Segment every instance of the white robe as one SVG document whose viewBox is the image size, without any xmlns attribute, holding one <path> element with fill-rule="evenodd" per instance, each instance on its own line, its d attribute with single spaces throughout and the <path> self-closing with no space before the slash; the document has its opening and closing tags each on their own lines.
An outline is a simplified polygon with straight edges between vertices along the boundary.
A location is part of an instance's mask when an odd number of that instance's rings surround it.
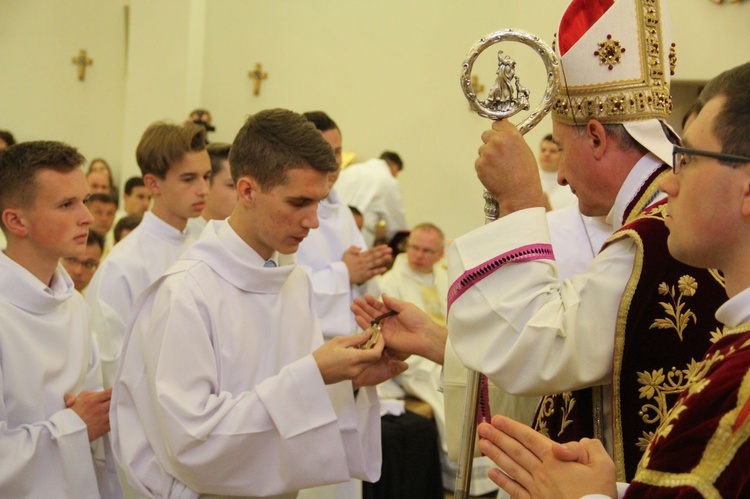
<svg viewBox="0 0 750 499">
<path fill-rule="evenodd" d="M 85 303 L 62 266 L 58 266 L 49 288 L 24 268 L 0 252 L 0 425 L 0 497 L 49 498 L 78 498 L 119 497 L 120 493 L 111 453 L 106 436 L 89 444 L 86 424 L 73 410 L 65 408 L 64 397 L 66 393 L 77 394 L 83 390 L 100 391 L 102 386 L 98 357 L 88 328 L 88 315 Z"/>
<path fill-rule="evenodd" d="M 443 486 L 452 491 L 455 487 L 456 460 L 448 457 L 447 431 L 460 434 L 461 428 L 462 411 L 450 411 L 451 414 L 457 414 L 458 418 L 446 421 L 446 400 L 442 388 L 442 366 L 420 356 L 412 355 L 406 361 L 409 365 L 409 369 L 391 381 L 397 383 L 407 393 L 431 405 L 440 440 Z M 393 297 L 412 303 L 422 310 L 441 316 L 445 318 L 447 307 L 448 274 L 442 262 L 435 263 L 431 274 L 415 272 L 408 264 L 408 254 L 402 253 L 397 256 L 391 269 L 383 275 L 379 282 L 383 292 Z M 488 478 L 487 471 L 495 465 L 486 456 L 479 456 L 473 460 L 470 495 L 482 495 L 497 490 L 497 486 Z M 431 312 L 427 309 L 436 305 L 425 300 L 422 287 L 433 287 L 437 290 L 438 309 Z M 449 402 L 458 404 L 462 408 L 464 394 L 460 400 Z M 447 428 L 448 423 L 456 427 Z"/>
<path fill-rule="evenodd" d="M 613 232 L 612 225 L 607 223 L 603 218 L 585 216 L 581 214 L 577 203 L 573 205 L 547 212 L 546 216 L 549 230 L 550 241 L 553 247 L 558 271 L 558 280 L 561 282 L 585 271 L 588 266 L 598 253 L 606 240 Z"/>
<path fill-rule="evenodd" d="M 448 323 L 450 342 L 461 360 L 468 368 L 485 373 L 494 383 L 511 394 L 528 395 L 544 395 L 604 384 L 604 410 L 610 408 L 611 394 L 610 385 L 615 326 L 621 298 L 634 264 L 635 248 L 631 238 L 621 238 L 598 254 L 584 272 L 560 284 L 557 278 L 558 269 L 555 261 L 547 259 L 504 265 L 473 285 L 451 305 Z M 454 282 L 465 272 L 509 251 L 528 245 L 551 243 L 546 218 L 543 208 L 533 208 L 514 213 L 477 229 L 457 239 L 449 249 L 448 263 L 450 281 Z M 614 231 L 621 226 L 626 207 L 661 163 L 649 154 L 636 164 L 626 179 L 607 218 Z M 604 428 L 605 444 L 611 449 L 611 419 L 605 411 Z"/>
<path fill-rule="evenodd" d="M 316 308 L 323 336 L 327 340 L 337 336 L 350 335 L 356 332 L 358 328 L 350 308 L 354 299 L 368 293 L 375 296 L 379 296 L 379 289 L 374 278 L 361 285 L 351 284 L 348 269 L 342 259 L 343 254 L 350 247 L 354 245 L 366 251 L 367 246 L 362 235 L 355 223 L 349 207 L 341 202 L 336 191 L 332 188 L 327 196 L 318 206 L 319 227 L 312 230 L 300 245 L 296 254 L 299 265 L 307 272 L 311 279 Z"/>
<path fill-rule="evenodd" d="M 397 232 L 408 230 L 403 204 L 400 184 L 392 174 L 388 165 L 384 160 L 376 159 L 371 159 L 365 162 L 352 165 L 342 171 L 336 183 L 336 188 L 343 204 L 356 207 L 364 216 L 363 234 L 368 247 L 372 247 L 375 237 L 375 229 L 379 220 L 386 220 L 386 237 L 389 242 Z"/>
<path fill-rule="evenodd" d="M 143 294 L 135 309 L 113 395 L 111 414 L 114 450 L 131 483 L 146 497 L 192 498 L 211 495 L 294 497 L 300 488 L 358 478 L 374 481 L 379 477 L 381 461 L 379 408 L 374 388 L 362 388 L 355 399 L 350 381 L 326 386 L 311 353 L 324 342 L 317 323 L 308 276 L 294 262 L 294 256 L 278 256 L 279 268 L 264 268 L 262 258 L 245 244 L 226 222 L 211 221 L 200 239 L 169 271 Z"/>
<path fill-rule="evenodd" d="M 191 230 L 179 231 L 150 212 L 145 213 L 142 221 L 137 228 L 113 248 L 109 255 L 97 270 L 87 289 L 86 300 L 91 311 L 91 326 L 98 345 L 102 364 L 103 380 L 106 387 L 112 386 L 117 369 L 126 328 L 133 306 L 140 293 L 174 263 L 190 244 L 198 238 Z"/>
</svg>

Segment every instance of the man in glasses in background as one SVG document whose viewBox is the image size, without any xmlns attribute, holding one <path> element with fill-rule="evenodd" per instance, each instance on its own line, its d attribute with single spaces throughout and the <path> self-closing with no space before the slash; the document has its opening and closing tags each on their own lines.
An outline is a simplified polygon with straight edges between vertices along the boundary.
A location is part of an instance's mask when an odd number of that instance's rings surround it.
<svg viewBox="0 0 750 499">
<path fill-rule="evenodd" d="M 85 252 L 79 256 L 72 256 L 60 259 L 60 262 L 68 273 L 73 281 L 76 291 L 84 294 L 85 290 L 92 278 L 100 262 L 104 249 L 104 238 L 98 233 L 90 229 L 87 239 Z"/>
</svg>

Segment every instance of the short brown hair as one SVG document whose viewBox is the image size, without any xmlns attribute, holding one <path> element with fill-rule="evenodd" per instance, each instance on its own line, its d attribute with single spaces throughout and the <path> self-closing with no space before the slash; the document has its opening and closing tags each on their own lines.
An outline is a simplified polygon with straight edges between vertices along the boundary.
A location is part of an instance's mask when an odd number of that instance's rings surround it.
<svg viewBox="0 0 750 499">
<path fill-rule="evenodd" d="M 312 123 L 299 114 L 283 109 L 273 109 L 262 111 L 249 117 L 237 135 L 231 147 L 229 158 L 232 176 L 235 181 L 244 176 L 251 176 L 260 184 L 261 188 L 266 191 L 287 181 L 287 172 L 291 169 L 309 166 L 318 171 L 328 173 L 336 172 L 338 168 L 333 150 Z"/>
<path fill-rule="evenodd" d="M 204 150 L 206 146 L 206 131 L 203 127 L 190 123 L 182 125 L 177 125 L 164 122 L 156 122 L 148 127 L 142 136 L 136 150 L 136 159 L 143 177 L 147 174 L 152 174 L 160 178 L 164 178 L 172 164 L 189 152 L 198 152 Z"/>
<path fill-rule="evenodd" d="M 142 215 L 129 215 L 125 216 L 118 221 L 115 225 L 113 231 L 114 241 L 119 242 L 122 238 L 122 234 L 124 230 L 132 231 L 141 223 L 142 219 Z"/>
<path fill-rule="evenodd" d="M 231 147 L 231 144 L 218 142 L 209 144 L 206 148 L 209 155 L 211 164 L 211 173 L 209 181 L 213 185 L 213 177 L 222 171 L 224 161 L 228 160 Z"/>
<path fill-rule="evenodd" d="M 0 214 L 11 205 L 23 207 L 31 206 L 36 198 L 36 185 L 35 181 L 38 173 L 44 170 L 52 170 L 65 173 L 81 167 L 87 161 L 75 148 L 64 143 L 55 141 L 34 141 L 17 143 L 0 153 Z M 0 221 L 3 231 L 5 226 Z"/>
<path fill-rule="evenodd" d="M 714 97 L 722 96 L 726 98 L 723 108 L 716 117 L 712 132 L 721 143 L 723 153 L 744 156 L 750 156 L 750 121 L 748 117 L 750 110 L 750 63 L 744 63 L 720 74 L 708 82 L 698 98 L 703 106 Z M 731 166 L 737 163 L 727 162 Z"/>
</svg>

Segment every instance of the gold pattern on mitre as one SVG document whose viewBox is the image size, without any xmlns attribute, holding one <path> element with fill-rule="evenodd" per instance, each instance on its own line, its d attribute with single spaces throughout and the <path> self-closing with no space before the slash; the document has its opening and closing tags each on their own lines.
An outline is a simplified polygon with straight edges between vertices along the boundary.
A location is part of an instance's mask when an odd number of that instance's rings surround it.
<svg viewBox="0 0 750 499">
<path fill-rule="evenodd" d="M 613 66 L 621 62 L 621 55 L 626 52 L 626 48 L 622 47 L 619 40 L 612 40 L 612 35 L 607 35 L 607 40 L 598 43 L 598 49 L 593 54 L 598 57 L 601 65 L 607 65 L 610 72 L 613 68 Z"/>
<path fill-rule="evenodd" d="M 668 21 L 662 23 L 662 7 L 659 0 L 618 0 L 561 58 L 563 82 L 552 110 L 553 118 L 559 122 L 571 125 L 581 125 L 593 117 L 603 123 L 622 123 L 630 121 L 656 119 L 666 121 L 672 110 L 672 101 L 669 88 L 669 78 L 673 73 L 676 60 L 675 46 L 668 39 Z M 598 44 L 597 57 L 592 57 L 591 48 L 593 43 Z M 627 47 L 627 57 L 623 57 L 623 48 Z M 608 71 L 602 71 L 601 66 L 606 64 Z M 579 47 L 582 43 L 587 44 L 589 48 Z"/>
</svg>

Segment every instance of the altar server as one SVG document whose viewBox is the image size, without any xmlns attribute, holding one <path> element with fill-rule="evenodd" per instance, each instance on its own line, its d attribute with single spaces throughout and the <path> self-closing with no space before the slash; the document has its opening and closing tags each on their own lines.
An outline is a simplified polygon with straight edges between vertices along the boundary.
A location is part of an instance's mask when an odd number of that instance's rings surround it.
<svg viewBox="0 0 750 499">
<path fill-rule="evenodd" d="M 136 150 L 136 157 L 145 184 L 153 194 L 153 207 L 145 213 L 141 222 L 125 239 L 115 246 L 96 272 L 89 286 L 86 297 L 91 313 L 91 323 L 100 351 L 105 386 L 112 386 L 119 360 L 126 327 L 134 304 L 140 293 L 172 264 L 198 236 L 197 232 L 189 230 L 187 226 L 188 219 L 199 216 L 205 205 L 211 166 L 206 147 L 204 128 L 193 124 L 178 125 L 159 122 L 151 125 L 143 134 Z"/>
<path fill-rule="evenodd" d="M 49 498 L 118 498 L 120 490 L 108 441 L 110 390 L 103 390 L 98 356 L 89 331 L 87 310 L 82 296 L 75 291 L 73 281 L 59 263 L 60 259 L 80 256 L 85 252 L 89 228 L 93 219 L 85 204 L 90 192 L 81 166 L 86 161 L 74 148 L 59 142 L 21 142 L 0 153 L 0 226 L 7 239 L 7 247 L 0 255 L 0 439 L 0 497 Z"/>
<path fill-rule="evenodd" d="M 373 385 L 405 370 L 406 364 L 384 352 L 382 336 L 371 350 L 355 348 L 371 337 L 369 333 L 336 338 L 324 344 L 317 321 L 309 277 L 295 262 L 294 254 L 310 230 L 318 226 L 317 207 L 328 191 L 328 174 L 337 168 L 332 150 L 312 124 L 290 110 L 266 110 L 249 117 L 232 144 L 230 162 L 239 197 L 234 211 L 226 221 L 210 221 L 198 242 L 143 294 L 135 308 L 113 393 L 112 418 L 115 452 L 131 483 L 145 497 L 189 498 L 223 496 L 293 498 L 299 488 L 346 481 L 353 477 L 374 481 L 380 474 L 379 406 Z"/>
</svg>

